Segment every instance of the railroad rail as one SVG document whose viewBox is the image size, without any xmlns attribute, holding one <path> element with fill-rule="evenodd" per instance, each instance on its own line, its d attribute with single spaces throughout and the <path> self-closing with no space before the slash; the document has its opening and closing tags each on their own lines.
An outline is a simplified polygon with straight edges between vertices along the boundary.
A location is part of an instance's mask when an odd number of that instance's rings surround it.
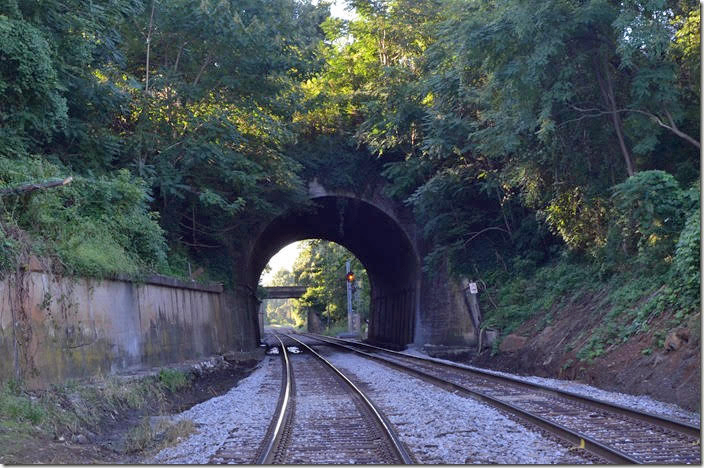
<svg viewBox="0 0 704 468">
<path fill-rule="evenodd" d="M 254 462 L 260 464 L 411 464 L 416 462 L 385 417 L 359 388 L 323 357 L 303 342 L 291 336 L 277 334 L 282 362 L 282 384 L 279 402 L 265 439 L 262 443 Z M 293 345 L 303 352 L 293 355 L 286 350 Z M 218 461 L 227 462 L 227 458 L 219 454 Z"/>
<path fill-rule="evenodd" d="M 622 406 L 509 377 L 505 377 L 459 364 L 446 363 L 436 359 L 410 355 L 354 341 L 309 334 L 303 334 L 315 339 L 359 354 L 453 391 L 458 391 L 516 415 L 608 461 L 621 464 L 701 464 L 700 428 L 693 425 L 668 418 L 638 411 Z"/>
</svg>

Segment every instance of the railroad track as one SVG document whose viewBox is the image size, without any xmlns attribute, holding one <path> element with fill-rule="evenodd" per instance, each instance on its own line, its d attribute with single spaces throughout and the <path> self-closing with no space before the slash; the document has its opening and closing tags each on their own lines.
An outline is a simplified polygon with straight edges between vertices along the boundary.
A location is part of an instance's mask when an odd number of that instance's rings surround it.
<svg viewBox="0 0 704 468">
<path fill-rule="evenodd" d="M 348 379 L 330 363 L 300 340 L 292 337 L 275 335 L 278 341 L 282 363 L 282 386 L 278 405 L 272 422 L 253 462 L 259 464 L 409 464 L 416 463 L 386 419 L 366 396 Z M 227 451 L 222 449 L 212 460 L 220 463 L 229 463 Z M 291 355 L 286 349 L 293 345 L 303 352 Z"/>
<path fill-rule="evenodd" d="M 607 461 L 622 464 L 628 463 L 649 464 L 701 464 L 700 428 L 690 424 L 659 416 L 640 412 L 624 407 L 508 377 L 504 377 L 459 365 L 446 363 L 430 358 L 416 357 L 358 342 L 309 334 L 304 334 L 319 341 L 337 346 L 411 374 L 452 391 L 458 391 L 509 412 L 558 436 L 582 448 Z"/>
</svg>

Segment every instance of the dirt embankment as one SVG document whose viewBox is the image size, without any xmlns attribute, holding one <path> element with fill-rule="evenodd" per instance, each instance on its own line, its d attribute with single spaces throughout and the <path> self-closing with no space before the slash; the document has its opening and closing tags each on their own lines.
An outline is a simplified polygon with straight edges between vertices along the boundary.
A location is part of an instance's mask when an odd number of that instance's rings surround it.
<svg viewBox="0 0 704 468">
<path fill-rule="evenodd" d="M 470 360 L 475 365 L 519 374 L 575 380 L 608 390 L 638 395 L 647 395 L 661 401 L 674 403 L 686 409 L 699 411 L 701 395 L 701 339 L 700 314 L 691 317 L 685 326 L 671 328 L 671 313 L 649 323 L 649 332 L 636 335 L 624 342 L 606 343 L 602 354 L 592 359 L 578 359 L 578 353 L 588 342 L 596 328 L 603 324 L 606 314 L 600 293 L 580 298 L 552 309 L 552 321 L 546 326 L 544 317 L 537 317 L 523 324 L 513 333 L 502 340 L 499 353 L 492 357 L 489 349 Z"/>
<path fill-rule="evenodd" d="M 227 392 L 255 368 L 257 361 L 225 362 L 213 368 L 190 371 L 192 376 L 189 384 L 183 389 L 148 395 L 138 407 L 120 406 L 108 409 L 103 405 L 95 405 L 96 424 L 78 422 L 75 426 L 56 431 L 40 426 L 27 430 L 14 430 L 12 425 L 0 420 L 0 464 L 125 464 L 142 463 L 144 458 L 170 442 L 167 438 L 185 437 L 194 430 L 191 426 L 181 433 L 172 431 L 182 429 L 176 425 L 167 426 L 165 431 L 159 431 L 159 422 L 168 420 L 169 416 L 183 411 L 198 403 Z M 137 387 L 143 377 L 134 376 Z M 84 400 L 75 404 L 88 404 Z M 30 395 L 34 400 L 39 397 Z M 84 385 L 93 385 L 90 381 Z"/>
</svg>

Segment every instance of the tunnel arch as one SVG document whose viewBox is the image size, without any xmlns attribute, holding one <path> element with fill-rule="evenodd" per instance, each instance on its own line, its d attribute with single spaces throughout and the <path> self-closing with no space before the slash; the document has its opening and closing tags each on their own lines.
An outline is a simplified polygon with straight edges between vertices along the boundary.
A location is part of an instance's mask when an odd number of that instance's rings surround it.
<svg viewBox="0 0 704 468">
<path fill-rule="evenodd" d="M 371 289 L 370 318 L 368 338 L 372 342 L 401 348 L 414 341 L 415 328 L 420 306 L 419 300 L 421 276 L 421 260 L 412 231 L 402 218 L 385 201 L 348 193 L 329 193 L 313 185 L 311 189 L 311 205 L 285 213 L 269 222 L 256 236 L 247 256 L 248 286 L 255 290 L 261 273 L 272 256 L 286 245 L 296 241 L 308 239 L 321 239 L 342 245 L 358 258 L 368 272 Z"/>
</svg>

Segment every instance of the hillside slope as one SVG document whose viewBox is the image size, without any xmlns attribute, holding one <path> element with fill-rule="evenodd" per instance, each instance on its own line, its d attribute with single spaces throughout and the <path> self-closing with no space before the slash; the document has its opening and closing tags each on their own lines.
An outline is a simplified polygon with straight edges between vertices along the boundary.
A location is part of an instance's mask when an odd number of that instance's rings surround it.
<svg viewBox="0 0 704 468">
<path fill-rule="evenodd" d="M 521 374 L 576 380 L 605 389 L 624 393 L 648 395 L 658 400 L 677 404 L 687 409 L 699 411 L 701 395 L 701 368 L 700 313 L 693 314 L 683 321 L 677 319 L 672 312 L 666 312 L 648 323 L 648 330 L 605 345 L 598 353 L 585 353 L 584 349 L 592 349 L 591 344 L 609 320 L 610 307 L 607 290 L 579 293 L 560 302 L 551 308 L 547 314 L 541 314 L 524 322 L 502 340 L 498 350 L 486 350 L 473 359 L 473 364 Z M 550 317 L 549 324 L 545 319 L 546 315 Z"/>
</svg>

